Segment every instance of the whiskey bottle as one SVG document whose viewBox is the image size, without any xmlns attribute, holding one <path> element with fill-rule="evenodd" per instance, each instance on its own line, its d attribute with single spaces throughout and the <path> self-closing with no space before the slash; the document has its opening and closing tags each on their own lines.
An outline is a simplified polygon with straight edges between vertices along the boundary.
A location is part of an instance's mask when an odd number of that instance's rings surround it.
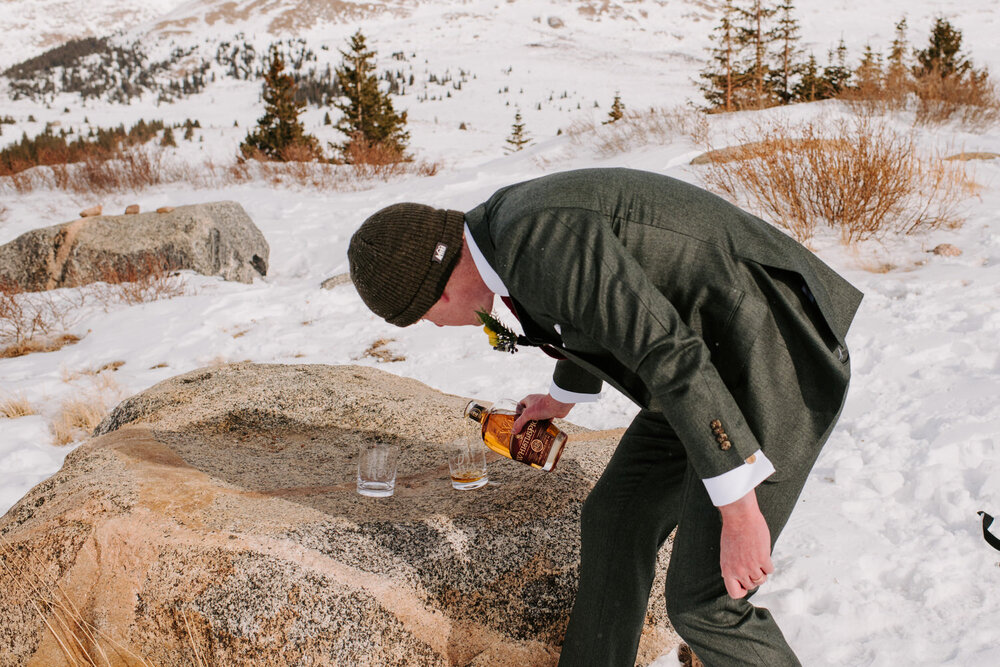
<svg viewBox="0 0 1000 667">
<path fill-rule="evenodd" d="M 545 471 L 551 471 L 556 465 L 562 453 L 567 437 L 565 433 L 552 424 L 551 420 L 533 420 L 526 423 L 520 433 L 512 436 L 511 430 L 517 415 L 515 402 L 508 399 L 502 399 L 489 408 L 471 400 L 465 409 L 464 415 L 481 424 L 481 432 L 483 440 L 488 447 L 501 455 Z"/>
</svg>

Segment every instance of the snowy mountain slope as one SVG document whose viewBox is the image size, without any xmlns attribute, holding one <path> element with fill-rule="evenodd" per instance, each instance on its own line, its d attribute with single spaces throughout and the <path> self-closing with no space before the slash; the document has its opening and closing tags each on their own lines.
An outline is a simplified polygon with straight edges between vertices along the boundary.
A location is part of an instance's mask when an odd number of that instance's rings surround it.
<svg viewBox="0 0 1000 667">
<path fill-rule="evenodd" d="M 181 4 L 184 0 L 148 0 L 136 1 L 114 0 L 0 0 L 0 70 L 23 60 L 37 55 L 69 40 L 92 36 L 106 36 L 118 31 L 131 29 L 145 22 L 165 14 Z"/>
</svg>

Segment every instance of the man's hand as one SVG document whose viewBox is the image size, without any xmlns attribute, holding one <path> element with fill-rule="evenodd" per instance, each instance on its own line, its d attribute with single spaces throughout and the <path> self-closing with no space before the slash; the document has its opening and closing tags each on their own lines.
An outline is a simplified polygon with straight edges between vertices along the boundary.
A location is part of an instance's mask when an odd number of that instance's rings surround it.
<svg viewBox="0 0 1000 667">
<path fill-rule="evenodd" d="M 516 434 L 520 432 L 524 425 L 531 420 L 541 420 L 566 417 L 574 405 L 573 403 L 565 403 L 558 401 L 547 394 L 531 394 L 522 399 L 518 405 L 518 416 L 512 427 L 512 433 Z"/>
<path fill-rule="evenodd" d="M 742 598 L 752 589 L 762 584 L 774 569 L 770 554 L 770 538 L 769 529 L 757 503 L 755 491 L 752 490 L 737 502 L 719 507 L 723 523 L 721 535 L 720 565 L 727 592 L 734 599 Z"/>
</svg>

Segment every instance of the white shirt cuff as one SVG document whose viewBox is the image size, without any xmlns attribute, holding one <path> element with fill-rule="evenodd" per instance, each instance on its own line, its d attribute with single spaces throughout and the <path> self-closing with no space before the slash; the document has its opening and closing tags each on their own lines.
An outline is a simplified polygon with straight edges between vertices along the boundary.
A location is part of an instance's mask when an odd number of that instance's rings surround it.
<svg viewBox="0 0 1000 667">
<path fill-rule="evenodd" d="M 574 392 L 561 388 L 553 381 L 550 385 L 549 394 L 558 401 L 565 403 L 579 403 L 594 402 L 600 399 L 601 393 L 594 394 Z"/>
<path fill-rule="evenodd" d="M 753 463 L 748 463 L 720 475 L 702 480 L 713 504 L 717 506 L 727 505 L 740 499 L 761 482 L 775 472 L 773 465 L 766 457 L 760 449 L 749 458 L 755 459 Z"/>
</svg>

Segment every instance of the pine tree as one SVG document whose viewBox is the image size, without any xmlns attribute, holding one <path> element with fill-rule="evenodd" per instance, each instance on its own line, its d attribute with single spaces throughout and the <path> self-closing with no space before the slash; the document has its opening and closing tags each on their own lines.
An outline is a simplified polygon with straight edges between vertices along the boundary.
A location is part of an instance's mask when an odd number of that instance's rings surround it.
<svg viewBox="0 0 1000 667">
<path fill-rule="evenodd" d="M 400 159 L 404 159 L 404 153 L 409 137 L 405 129 L 407 112 L 396 113 L 389 95 L 380 91 L 374 63 L 375 52 L 367 48 L 365 38 L 359 29 L 351 38 L 349 50 L 340 52 L 343 58 L 341 65 L 336 70 L 336 75 L 343 90 L 344 101 L 338 101 L 333 105 L 343 113 L 335 128 L 348 137 L 344 143 L 338 146 L 348 161 L 352 146 L 375 147 L 392 152 Z"/>
<path fill-rule="evenodd" d="M 524 128 L 524 124 L 519 110 L 517 110 L 515 116 L 510 135 L 506 140 L 507 145 L 504 150 L 509 154 L 523 150 L 531 141 Z"/>
<path fill-rule="evenodd" d="M 874 93 L 881 89 L 883 82 L 884 68 L 881 54 L 874 51 L 870 44 L 866 44 L 864 52 L 860 64 L 853 74 L 856 81 L 856 89 L 868 93 Z"/>
<path fill-rule="evenodd" d="M 961 77 L 972 69 L 972 64 L 965 56 L 960 53 L 963 37 L 961 31 L 957 30 L 944 17 L 938 17 L 932 29 L 927 48 L 913 52 L 918 64 L 914 66 L 913 74 L 919 77 L 935 74 L 943 79 L 955 76 Z"/>
<path fill-rule="evenodd" d="M 176 147 L 176 143 L 172 129 L 170 126 L 166 126 L 163 131 L 162 137 L 160 143 L 161 146 L 166 147 Z"/>
<path fill-rule="evenodd" d="M 822 95 L 825 89 L 825 86 L 819 71 L 818 63 L 814 54 L 810 54 L 806 64 L 802 66 L 800 79 L 793 89 L 793 100 L 797 102 L 811 102 L 823 99 Z"/>
<path fill-rule="evenodd" d="M 907 61 L 907 55 L 909 50 L 906 33 L 908 28 L 906 18 L 904 17 L 895 25 L 895 36 L 890 48 L 885 75 L 885 86 L 891 98 L 901 102 L 905 98 L 910 84 L 910 72 Z"/>
<path fill-rule="evenodd" d="M 742 20 L 738 35 L 741 42 L 747 46 L 750 56 L 744 67 L 745 74 L 748 79 L 752 107 L 760 109 L 772 105 L 773 98 L 767 84 L 770 74 L 768 63 L 768 48 L 773 37 L 773 33 L 767 30 L 767 25 L 777 9 L 765 5 L 763 0 L 752 0 L 748 8 L 741 8 L 737 10 Z"/>
<path fill-rule="evenodd" d="M 802 64 L 796 61 L 800 54 L 797 44 L 800 37 L 798 20 L 793 15 L 794 7 L 793 0 L 783 0 L 776 8 L 779 17 L 775 28 L 771 33 L 772 40 L 777 44 L 776 65 L 770 75 L 770 86 L 783 105 L 790 103 L 794 96 L 792 79 L 802 70 Z"/>
<path fill-rule="evenodd" d="M 845 89 L 852 75 L 846 61 L 847 55 L 847 47 L 842 37 L 836 50 L 828 53 L 829 64 L 823 69 L 822 82 L 824 87 L 821 94 L 823 99 L 835 97 Z"/>
<path fill-rule="evenodd" d="M 713 30 L 712 40 L 717 44 L 711 51 L 711 61 L 715 67 L 711 65 L 699 74 L 703 82 L 699 87 L 712 108 L 728 112 L 737 110 L 737 90 L 743 86 L 743 76 L 737 72 L 737 65 L 742 47 L 738 38 L 736 25 L 737 9 L 733 0 L 725 0 L 719 25 Z"/>
<path fill-rule="evenodd" d="M 299 117 L 305 105 L 295 101 L 296 85 L 293 76 L 284 72 L 284 59 L 276 49 L 272 49 L 269 58 L 269 68 L 264 77 L 263 94 L 265 113 L 257 122 L 257 127 L 248 135 L 240 146 L 241 155 L 245 158 L 260 156 L 273 160 L 285 161 L 292 152 L 296 159 L 306 161 L 321 157 L 321 151 L 316 138 L 306 133 Z"/>
<path fill-rule="evenodd" d="M 608 114 L 608 119 L 601 124 L 610 124 L 619 120 L 624 116 L 625 106 L 621 99 L 618 91 L 616 91 L 611 108 Z"/>
</svg>

